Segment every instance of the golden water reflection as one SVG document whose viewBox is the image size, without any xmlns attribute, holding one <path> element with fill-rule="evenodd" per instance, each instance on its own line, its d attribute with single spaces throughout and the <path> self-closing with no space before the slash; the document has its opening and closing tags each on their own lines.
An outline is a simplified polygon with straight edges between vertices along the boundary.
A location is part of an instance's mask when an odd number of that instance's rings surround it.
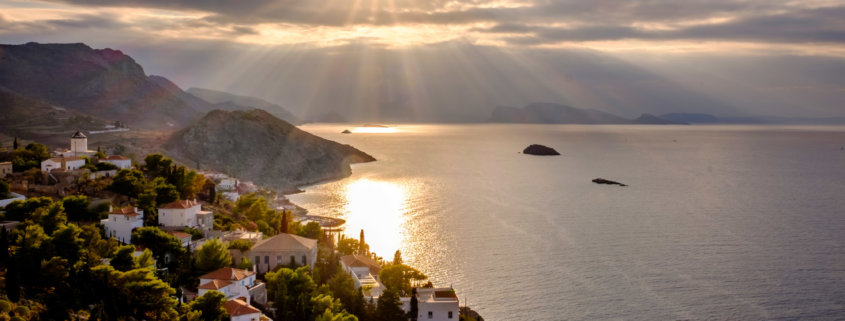
<svg viewBox="0 0 845 321">
<path fill-rule="evenodd" d="M 380 126 L 364 126 L 360 127 L 357 127 L 351 131 L 354 133 L 394 133 L 398 132 L 398 129 L 394 127 Z"/>
<path fill-rule="evenodd" d="M 396 183 L 366 179 L 360 179 L 346 185 L 345 194 L 346 200 L 345 231 L 346 237 L 358 238 L 362 228 L 365 232 L 365 242 L 370 245 L 370 250 L 387 259 L 391 259 L 394 252 L 400 248 L 402 240 L 402 232 L 405 219 L 404 214 L 408 196 L 408 191 L 401 185 Z"/>
</svg>

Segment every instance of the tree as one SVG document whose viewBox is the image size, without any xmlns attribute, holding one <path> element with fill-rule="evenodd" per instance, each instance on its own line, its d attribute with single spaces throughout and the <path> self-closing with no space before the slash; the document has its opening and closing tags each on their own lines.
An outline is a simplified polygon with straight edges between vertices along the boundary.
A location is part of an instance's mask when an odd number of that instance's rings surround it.
<svg viewBox="0 0 845 321">
<path fill-rule="evenodd" d="M 133 255 L 135 247 L 131 245 L 126 245 L 118 248 L 115 252 L 113 256 L 110 261 L 110 265 L 116 269 L 116 270 L 125 272 L 131 270 L 135 268 L 135 261 Z"/>
<path fill-rule="evenodd" d="M 145 268 L 141 269 L 135 269 L 125 272 L 119 271 L 108 265 L 101 265 L 91 269 L 93 283 L 88 286 L 92 286 L 94 291 L 100 292 L 104 301 L 103 305 L 108 309 L 107 314 L 111 320 L 120 319 L 173 320 L 178 318 L 176 307 L 178 301 L 174 298 L 175 290 L 161 280 L 155 277 L 152 269 Z"/>
<path fill-rule="evenodd" d="M 9 251 L 9 237 L 6 228 L 0 226 L 0 270 L 5 269 L 9 261 L 10 254 Z"/>
<path fill-rule="evenodd" d="M 228 319 L 228 314 L 224 307 L 223 307 L 227 300 L 224 294 L 218 291 L 210 291 L 197 298 L 189 304 L 188 309 L 191 311 L 197 311 L 201 312 L 202 321 L 220 321 Z"/>
<path fill-rule="evenodd" d="M 135 169 L 121 169 L 114 178 L 110 188 L 113 191 L 130 197 L 131 198 L 137 198 L 139 193 L 143 193 L 146 182 L 143 173 Z"/>
<path fill-rule="evenodd" d="M 396 265 L 397 264 L 403 264 L 403 261 L 400 250 L 397 250 L 394 255 L 394 258 L 392 264 Z"/>
<path fill-rule="evenodd" d="M 408 315 L 402 310 L 399 295 L 396 290 L 387 288 L 378 299 L 378 302 L 376 310 L 376 320 L 381 321 L 389 321 L 406 320 Z"/>
<path fill-rule="evenodd" d="M 167 204 L 177 200 L 179 200 L 179 192 L 176 187 L 166 182 L 165 178 L 158 177 L 151 182 L 151 186 L 154 191 L 156 195 L 155 199 L 157 204 Z"/>
<path fill-rule="evenodd" d="M 288 220 L 287 211 L 282 211 L 282 217 L 279 223 L 280 225 L 279 230 L 278 228 L 278 233 L 288 233 Z"/>
<path fill-rule="evenodd" d="M 6 181 L 0 180 L 0 199 L 5 199 L 10 198 L 11 194 L 10 193 L 10 186 Z"/>
<path fill-rule="evenodd" d="M 173 236 L 156 227 L 142 227 L 133 232 L 131 240 L 133 244 L 140 245 L 151 250 L 158 264 L 162 265 L 166 263 L 165 258 L 169 253 L 175 258 L 168 265 L 174 266 L 178 260 L 182 259 L 187 254 L 180 241 Z"/>
<path fill-rule="evenodd" d="M 399 295 L 408 295 L 411 291 L 411 281 L 421 281 L 427 279 L 425 275 L 419 271 L 413 268 L 403 264 L 395 264 L 384 267 L 379 273 L 381 282 L 389 289 L 397 291 Z"/>
<path fill-rule="evenodd" d="M 322 237 L 323 233 L 322 229 L 319 223 L 314 221 L 306 223 L 299 232 L 298 235 L 301 236 L 313 239 L 318 239 Z"/>
<path fill-rule="evenodd" d="M 337 248 L 338 252 L 344 255 L 348 255 L 355 254 L 359 252 L 360 246 L 358 240 L 351 238 L 344 238 L 340 240 L 339 239 Z"/>
<path fill-rule="evenodd" d="M 164 177 L 166 178 L 170 176 L 172 171 L 173 165 L 173 160 L 164 156 L 165 155 L 158 153 L 147 155 L 144 159 L 144 164 L 143 168 L 145 173 L 151 178 L 156 177 Z"/>
<path fill-rule="evenodd" d="M 419 312 L 418 300 L 417 295 L 417 289 L 413 287 L 411 294 L 410 305 L 408 315 L 411 321 L 417 321 Z"/>
<path fill-rule="evenodd" d="M 200 247 L 197 253 L 195 266 L 199 274 L 203 274 L 228 266 L 232 265 L 232 257 L 226 245 L 221 241 L 217 239 L 211 239 L 205 243 L 202 247 Z"/>
<path fill-rule="evenodd" d="M 83 195 L 76 195 L 65 197 L 62 201 L 63 206 L 69 220 L 72 221 L 91 221 L 96 219 L 99 217 L 92 217 L 91 213 L 89 210 L 90 202 L 87 196 Z"/>
<path fill-rule="evenodd" d="M 19 146 L 18 138 L 16 136 L 14 139 L 13 146 L 13 150 L 17 150 Z"/>
</svg>

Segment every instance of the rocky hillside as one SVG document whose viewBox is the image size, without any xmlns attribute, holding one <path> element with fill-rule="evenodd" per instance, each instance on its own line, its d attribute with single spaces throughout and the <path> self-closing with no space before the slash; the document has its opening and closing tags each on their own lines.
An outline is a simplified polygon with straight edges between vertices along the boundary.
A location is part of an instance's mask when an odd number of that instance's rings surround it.
<svg viewBox="0 0 845 321">
<path fill-rule="evenodd" d="M 110 121 L 120 121 L 134 127 L 151 128 L 178 128 L 197 119 L 206 112 L 213 109 L 213 105 L 189 95 L 165 79 L 146 75 L 142 67 L 131 58 L 120 51 L 109 49 L 94 49 L 84 44 L 48 44 L 29 43 L 22 45 L 0 45 L 0 85 L 10 91 L 29 98 Z"/>
<path fill-rule="evenodd" d="M 291 190 L 297 186 L 350 176 L 350 163 L 375 161 L 373 157 L 348 145 L 344 145 L 321 138 L 301 130 L 287 122 L 279 119 L 265 111 L 256 109 L 247 111 L 232 111 L 214 110 L 190 126 L 175 133 L 165 145 L 169 154 L 188 164 L 200 163 L 202 168 L 209 168 L 229 173 L 245 180 L 251 180 L 258 184 L 283 189 Z"/>
<path fill-rule="evenodd" d="M 215 105 L 216 109 L 229 110 L 241 110 L 262 109 L 287 122 L 297 125 L 303 122 L 292 113 L 281 106 L 259 98 L 246 96 L 237 95 L 226 92 L 208 89 L 198 88 L 189 88 L 186 92 L 202 99 Z"/>
</svg>

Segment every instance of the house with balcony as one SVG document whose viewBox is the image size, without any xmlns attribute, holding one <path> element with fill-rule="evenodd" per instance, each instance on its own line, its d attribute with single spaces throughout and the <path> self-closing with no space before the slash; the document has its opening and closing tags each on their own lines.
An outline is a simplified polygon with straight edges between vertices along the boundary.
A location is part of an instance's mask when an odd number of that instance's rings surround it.
<svg viewBox="0 0 845 321">
<path fill-rule="evenodd" d="M 158 221 L 163 227 L 163 229 L 168 230 L 190 228 L 196 228 L 205 232 L 210 231 L 213 227 L 213 212 L 209 211 L 203 211 L 200 203 L 195 200 L 178 200 L 164 205 L 158 208 Z"/>
<path fill-rule="evenodd" d="M 347 255 L 340 258 L 342 269 L 351 276 L 355 284 L 356 288 L 361 288 L 365 297 L 377 297 L 381 295 L 384 289 L 384 285 L 380 282 L 379 275 L 381 267 L 377 262 L 368 256 L 360 255 Z"/>
<path fill-rule="evenodd" d="M 200 276 L 200 284 L 196 295 L 201 296 L 209 291 L 218 291 L 224 294 L 227 300 L 233 300 L 239 298 L 243 298 L 248 305 L 254 300 L 261 304 L 266 304 L 266 289 L 263 282 L 256 281 L 256 272 L 232 268 L 222 268 L 215 271 Z"/>
</svg>

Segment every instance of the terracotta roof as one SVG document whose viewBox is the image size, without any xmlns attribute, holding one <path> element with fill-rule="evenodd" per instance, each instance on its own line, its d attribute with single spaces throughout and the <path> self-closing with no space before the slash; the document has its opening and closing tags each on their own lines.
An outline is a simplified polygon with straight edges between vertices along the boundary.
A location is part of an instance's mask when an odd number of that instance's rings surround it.
<svg viewBox="0 0 845 321">
<path fill-rule="evenodd" d="M 120 155 L 111 155 L 106 158 L 106 160 L 130 160 L 130 158 Z"/>
<path fill-rule="evenodd" d="M 188 237 L 192 237 L 192 235 L 184 232 L 178 231 L 169 231 L 168 233 L 174 236 L 175 237 L 180 239 Z"/>
<path fill-rule="evenodd" d="M 238 299 L 234 299 L 236 300 L 231 300 L 226 302 L 223 307 L 225 308 L 230 316 L 238 316 L 257 313 L 260 314 L 260 310 L 256 309 L 257 308 L 251 306 L 244 301 Z"/>
<path fill-rule="evenodd" d="M 125 207 L 123 208 L 114 209 L 108 213 L 110 214 L 119 215 L 132 216 L 136 216 L 141 215 L 141 214 L 137 212 L 135 208 L 131 207 Z"/>
<path fill-rule="evenodd" d="M 199 203 L 191 200 L 178 200 L 164 205 L 158 208 L 169 209 L 185 209 L 193 207 L 199 205 Z"/>
<path fill-rule="evenodd" d="M 232 282 L 226 280 L 222 280 L 214 279 L 210 281 L 199 286 L 198 289 L 218 290 L 231 284 Z"/>
<path fill-rule="evenodd" d="M 232 268 L 222 268 L 215 271 L 208 273 L 204 275 L 200 276 L 200 279 L 206 279 L 229 280 L 233 280 L 238 281 L 243 279 L 256 273 L 255 272 L 244 270 Z"/>
<path fill-rule="evenodd" d="M 73 138 L 87 138 L 81 131 L 77 131 L 72 137 Z"/>
<path fill-rule="evenodd" d="M 276 252 L 299 251 L 309 251 L 313 249 L 317 246 L 317 240 L 307 238 L 285 233 L 281 233 L 258 242 L 252 247 L 251 251 L 266 252 Z"/>
<path fill-rule="evenodd" d="M 367 256 L 359 255 L 347 255 L 340 258 L 344 265 L 351 267 L 369 267 L 371 273 L 377 276 L 381 269 L 380 265 L 374 260 Z"/>
<path fill-rule="evenodd" d="M 441 291 L 434 291 L 434 297 L 437 298 L 452 298 L 457 299 L 456 293 L 453 291 L 447 290 L 443 290 Z"/>
<path fill-rule="evenodd" d="M 10 165 L 13 163 L 9 161 L 7 162 L 0 162 L 0 165 Z"/>
<path fill-rule="evenodd" d="M 84 160 L 83 158 L 74 156 L 72 157 L 58 157 L 50 158 L 49 160 L 56 162 L 61 162 L 63 158 L 65 161 L 69 161 Z"/>
</svg>

